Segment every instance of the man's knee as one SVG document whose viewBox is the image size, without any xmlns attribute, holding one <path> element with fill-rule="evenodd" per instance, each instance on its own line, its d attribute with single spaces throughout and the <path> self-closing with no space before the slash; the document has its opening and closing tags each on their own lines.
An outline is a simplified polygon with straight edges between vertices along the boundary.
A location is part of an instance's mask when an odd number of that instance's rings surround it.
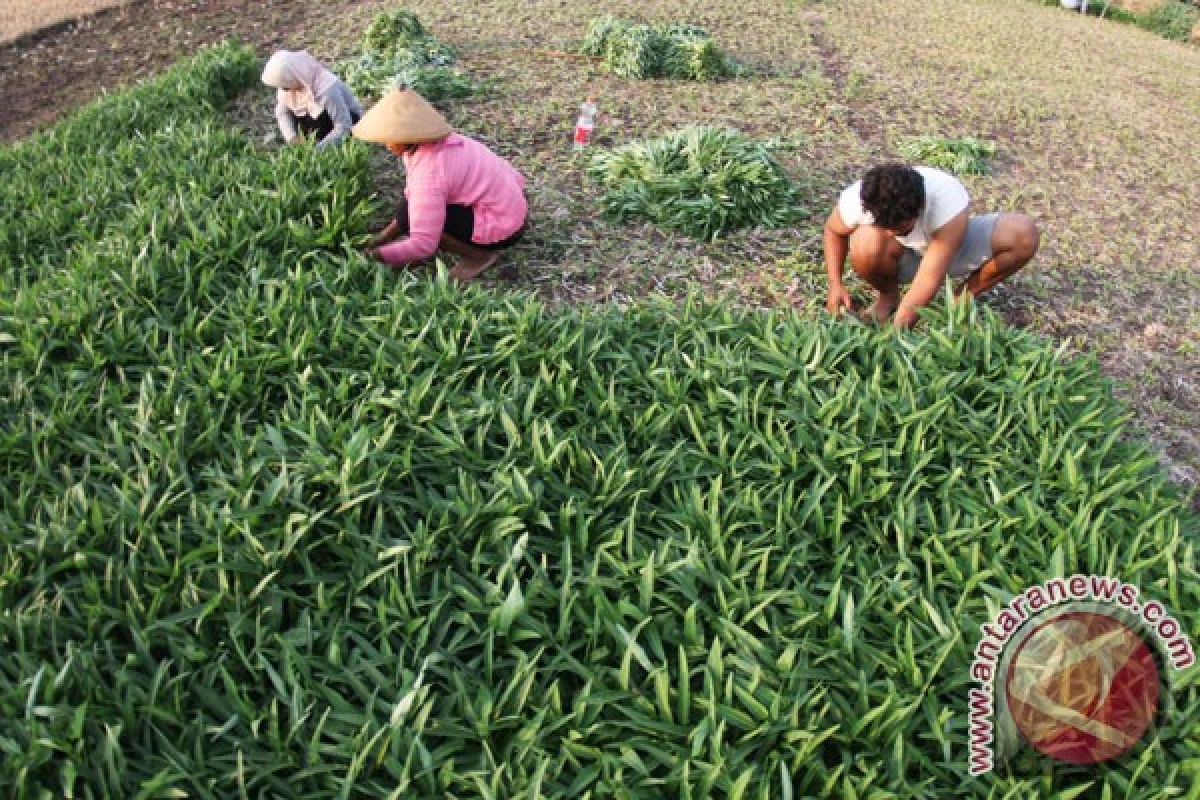
<svg viewBox="0 0 1200 800">
<path fill-rule="evenodd" d="M 1018 244 L 1026 260 L 1031 259 L 1036 253 L 1040 245 L 1040 232 L 1036 222 L 1033 218 L 1026 215 L 1021 215 L 1021 221 L 1018 234 Z"/>
<path fill-rule="evenodd" d="M 852 266 L 858 274 L 863 275 L 881 272 L 895 271 L 904 248 L 891 233 L 882 228 L 870 225 L 862 225 L 850 236 L 849 253 Z"/>
<path fill-rule="evenodd" d="M 1026 214 L 1018 213 L 1005 214 L 1003 235 L 1003 249 L 1009 250 L 1016 259 L 1023 263 L 1033 258 L 1040 246 L 1040 231 L 1035 220 Z"/>
</svg>

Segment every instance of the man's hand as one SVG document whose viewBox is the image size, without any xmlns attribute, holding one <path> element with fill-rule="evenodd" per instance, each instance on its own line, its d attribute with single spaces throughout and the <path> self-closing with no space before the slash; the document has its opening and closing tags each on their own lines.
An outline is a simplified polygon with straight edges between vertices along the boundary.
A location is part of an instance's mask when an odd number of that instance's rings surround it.
<svg viewBox="0 0 1200 800">
<path fill-rule="evenodd" d="M 897 309 L 893 318 L 893 323 L 897 328 L 904 329 L 910 329 L 918 321 L 917 308 L 906 303 L 902 303 Z"/>
<path fill-rule="evenodd" d="M 839 284 L 830 286 L 827 298 L 827 310 L 836 316 L 840 315 L 843 310 L 853 312 L 854 308 L 853 301 L 843 285 Z"/>
</svg>

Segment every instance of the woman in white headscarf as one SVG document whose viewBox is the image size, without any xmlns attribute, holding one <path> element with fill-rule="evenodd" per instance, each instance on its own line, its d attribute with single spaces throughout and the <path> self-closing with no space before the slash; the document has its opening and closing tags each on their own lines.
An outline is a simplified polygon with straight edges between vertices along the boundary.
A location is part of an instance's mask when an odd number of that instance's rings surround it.
<svg viewBox="0 0 1200 800">
<path fill-rule="evenodd" d="M 300 135 L 312 135 L 318 140 L 318 147 L 324 147 L 348 136 L 353 126 L 363 115 L 362 107 L 348 86 L 306 51 L 283 51 L 275 52 L 267 63 L 262 74 L 262 82 L 277 89 L 276 117 L 284 140 L 291 144 Z"/>
</svg>

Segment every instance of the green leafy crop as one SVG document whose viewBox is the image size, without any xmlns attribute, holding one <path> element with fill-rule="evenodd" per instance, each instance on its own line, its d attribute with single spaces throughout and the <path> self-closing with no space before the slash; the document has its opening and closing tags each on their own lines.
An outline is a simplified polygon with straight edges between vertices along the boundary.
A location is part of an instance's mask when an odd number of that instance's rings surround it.
<svg viewBox="0 0 1200 800">
<path fill-rule="evenodd" d="M 737 73 L 737 65 L 718 49 L 708 32 L 696 26 L 677 24 L 659 27 L 632 23 L 610 15 L 592 20 L 581 48 L 583 54 L 603 57 L 605 66 L 616 75 L 632 78 L 671 78 L 699 81 L 717 80 Z"/>
<path fill-rule="evenodd" d="M 398 48 L 408 49 L 412 43 L 419 43 L 432 38 L 415 13 L 403 9 L 394 9 L 377 14 L 363 36 L 363 48 L 378 53 L 389 53 Z"/>
<path fill-rule="evenodd" d="M 1134 14 L 1134 22 L 1139 26 L 1166 38 L 1181 41 L 1188 41 L 1196 25 L 1200 20 L 1200 9 L 1182 0 L 1164 0 L 1164 1 L 1140 13 Z"/>
<path fill-rule="evenodd" d="M 355 93 L 363 97 L 377 98 L 395 88 L 411 88 L 431 102 L 468 96 L 478 91 L 479 86 L 462 72 L 452 67 L 456 56 L 452 49 L 429 34 L 414 13 L 402 9 L 396 9 L 379 14 L 364 33 L 361 53 L 338 64 L 338 72 Z"/>
<path fill-rule="evenodd" d="M 1200 703 L 1195 670 L 1173 677 L 1169 707 L 1146 744 L 1125 760 L 1077 768 L 1023 752 L 1011 770 L 976 779 L 966 776 L 968 670 L 980 626 L 1018 591 L 1056 575 L 1114 572 L 1168 606 L 1189 633 L 1200 629 L 1195 525 L 1094 367 L 965 305 L 930 312 L 922 335 L 700 303 L 550 311 L 528 297 L 395 276 L 368 263 L 352 249 L 369 216 L 366 146 L 261 148 L 222 123 L 220 107 L 257 78 L 253 54 L 232 45 L 208 51 L 148 84 L 110 96 L 37 137 L 0 152 L 0 706 L 0 797 L 345 798 L 1184 797 L 1196 784 Z"/>
<path fill-rule="evenodd" d="M 996 148 L 994 143 L 973 137 L 951 138 L 932 135 L 921 135 L 906 138 L 900 141 L 897 150 L 902 157 L 915 164 L 942 168 L 961 175 L 970 174 L 985 174 L 990 170 L 989 161 L 995 156 Z"/>
<path fill-rule="evenodd" d="M 799 194 L 766 146 L 753 142 L 734 130 L 694 126 L 646 143 L 636 143 L 594 155 L 588 168 L 590 178 L 604 189 L 602 204 L 607 216 L 619 221 L 641 218 L 700 239 L 714 239 L 740 228 L 755 226 L 774 227 L 785 224 L 798 213 Z"/>
</svg>

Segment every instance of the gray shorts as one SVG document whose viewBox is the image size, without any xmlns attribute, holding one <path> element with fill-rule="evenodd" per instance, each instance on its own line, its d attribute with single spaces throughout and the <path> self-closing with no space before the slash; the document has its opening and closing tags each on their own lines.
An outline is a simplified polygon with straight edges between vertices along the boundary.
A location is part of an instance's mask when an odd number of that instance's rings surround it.
<svg viewBox="0 0 1200 800">
<path fill-rule="evenodd" d="M 964 240 L 948 268 L 947 275 L 956 279 L 966 278 L 975 272 L 992 257 L 992 234 L 1000 212 L 992 213 L 971 217 Z M 906 247 L 898 265 L 898 282 L 909 283 L 914 279 L 923 254 Z"/>
</svg>

